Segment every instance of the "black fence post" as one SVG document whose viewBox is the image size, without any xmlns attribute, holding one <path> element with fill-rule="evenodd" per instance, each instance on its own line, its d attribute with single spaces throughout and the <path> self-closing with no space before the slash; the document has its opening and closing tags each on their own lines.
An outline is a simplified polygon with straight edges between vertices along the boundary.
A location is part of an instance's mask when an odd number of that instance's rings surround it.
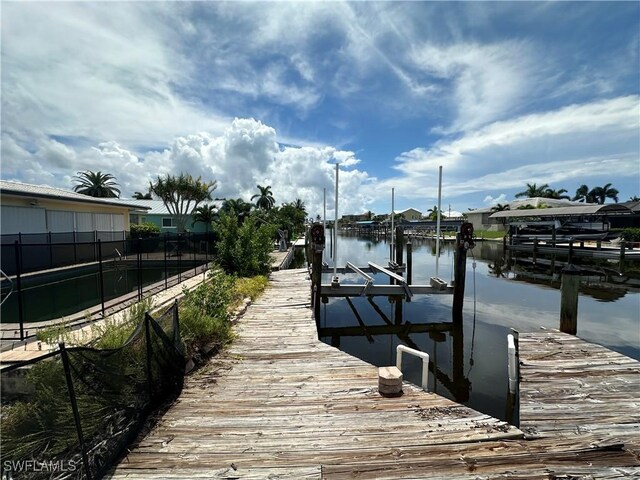
<svg viewBox="0 0 640 480">
<path fill-rule="evenodd" d="M 73 234 L 73 240 L 74 258 L 74 264 L 77 264 L 77 243 L 76 232 L 74 229 Z"/>
<path fill-rule="evenodd" d="M 165 289 L 169 288 L 168 287 L 168 279 L 167 258 L 167 235 L 165 232 L 163 246 L 164 244 L 164 271 Z"/>
<path fill-rule="evenodd" d="M 67 385 L 74 419 L 84 467 L 87 480 L 92 480 L 91 470 L 89 464 L 83 436 L 82 428 L 81 424 L 73 382 L 71 374 L 68 356 L 64 342 L 60 342 L 59 345 Z"/>
<path fill-rule="evenodd" d="M 197 273 L 196 254 L 195 238 L 195 234 L 192 233 L 191 235 L 191 239 L 193 255 L 192 258 L 193 258 L 194 272 L 194 277 Z"/>
<path fill-rule="evenodd" d="M 152 366 L 152 358 L 153 352 L 151 342 L 150 321 L 151 317 L 147 311 L 145 314 L 145 332 L 146 354 L 146 365 L 148 385 L 149 401 L 150 405 L 153 401 L 153 389 Z"/>
<path fill-rule="evenodd" d="M 52 236 L 50 230 L 48 233 L 48 240 L 49 252 L 50 268 L 53 268 L 53 255 L 52 240 Z"/>
<path fill-rule="evenodd" d="M 178 284 L 181 283 L 181 266 L 182 268 L 181 262 L 182 254 L 181 256 L 180 246 L 182 239 L 182 235 L 183 234 L 179 233 L 177 239 L 177 243 L 178 247 L 176 255 L 178 256 Z"/>
<path fill-rule="evenodd" d="M 20 340 L 24 340 L 24 316 L 22 296 L 21 277 L 21 268 L 22 264 L 21 259 L 21 255 L 22 245 L 16 240 L 14 244 L 15 248 L 16 278 L 17 295 L 18 305 L 18 313 L 20 329 Z"/>
<path fill-rule="evenodd" d="M 104 274 L 103 267 L 102 248 L 101 241 L 102 240 L 98 239 L 97 244 L 98 257 L 99 265 L 99 283 L 101 302 L 102 314 L 103 319 L 105 315 L 105 308 L 104 285 Z"/>
<path fill-rule="evenodd" d="M 141 271 L 142 265 L 142 239 L 139 237 L 137 240 L 138 247 L 137 252 L 137 291 L 138 301 L 142 301 L 142 275 Z"/>
</svg>

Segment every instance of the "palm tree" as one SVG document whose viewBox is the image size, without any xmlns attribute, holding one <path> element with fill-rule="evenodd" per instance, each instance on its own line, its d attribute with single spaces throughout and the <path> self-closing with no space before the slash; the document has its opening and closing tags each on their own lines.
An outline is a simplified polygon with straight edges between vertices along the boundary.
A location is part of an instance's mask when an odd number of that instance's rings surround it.
<svg viewBox="0 0 640 480">
<path fill-rule="evenodd" d="M 510 210 L 510 208 L 509 204 L 502 204 L 498 203 L 491 208 L 491 211 L 496 212 L 504 211 L 506 210 Z"/>
<path fill-rule="evenodd" d="M 636 195 L 632 196 L 631 196 L 628 201 L 631 201 L 635 202 L 640 201 L 640 197 Z"/>
<path fill-rule="evenodd" d="M 571 197 L 564 194 L 568 192 L 564 188 L 557 190 L 551 188 L 547 188 L 545 191 L 544 195 L 541 195 L 545 198 L 556 199 L 565 199 L 569 200 Z"/>
<path fill-rule="evenodd" d="M 152 199 L 152 195 L 150 191 L 145 194 L 142 193 L 138 191 L 137 191 L 133 194 L 132 198 L 140 200 L 150 200 Z"/>
<path fill-rule="evenodd" d="M 596 201 L 591 192 L 592 192 L 586 184 L 582 184 L 581 186 L 576 189 L 576 194 L 572 200 L 577 201 L 588 203 L 596 203 Z"/>
<path fill-rule="evenodd" d="M 100 171 L 96 172 L 88 171 L 78 172 L 78 176 L 74 177 L 77 184 L 72 188 L 76 192 L 94 197 L 105 198 L 114 198 L 119 197 L 120 191 L 117 187 L 118 185 L 115 181 L 115 177 L 110 174 L 104 174 Z"/>
<path fill-rule="evenodd" d="M 205 223 L 206 227 L 206 232 L 209 233 L 209 227 L 214 221 L 218 216 L 217 210 L 215 206 L 206 204 L 198 207 L 194 209 L 193 214 L 194 221 L 193 219 L 192 226 L 199 222 Z"/>
<path fill-rule="evenodd" d="M 219 213 L 223 213 L 230 214 L 232 211 L 237 218 L 240 225 L 244 220 L 250 213 L 253 206 L 251 203 L 246 202 L 240 198 L 236 199 L 224 199 L 223 203 L 219 210 Z"/>
<path fill-rule="evenodd" d="M 544 184 L 538 187 L 536 183 L 529 184 L 531 183 L 526 183 L 527 188 L 525 191 L 515 194 L 515 198 L 525 197 L 527 198 L 544 197 L 545 194 L 550 185 Z"/>
<path fill-rule="evenodd" d="M 604 204 L 607 198 L 612 198 L 616 204 L 618 201 L 618 197 L 619 191 L 611 186 L 611 183 L 608 183 L 602 187 L 594 187 L 590 192 L 597 202 L 595 203 Z"/>
<path fill-rule="evenodd" d="M 260 185 L 256 185 L 260 192 L 257 194 L 252 196 L 251 199 L 257 198 L 256 205 L 257 207 L 267 211 L 271 209 L 275 204 L 275 200 L 272 194 L 270 185 L 263 187 Z"/>
<path fill-rule="evenodd" d="M 434 207 L 427 210 L 428 214 L 427 218 L 430 220 L 437 220 L 438 214 L 438 210 L 437 206 L 434 206 Z"/>
<path fill-rule="evenodd" d="M 306 206 L 302 200 L 298 198 L 297 198 L 292 205 L 293 205 L 293 207 L 305 213 L 305 217 L 306 215 Z"/>
<path fill-rule="evenodd" d="M 162 200 L 168 211 L 172 214 L 176 221 L 177 232 L 183 232 L 187 221 L 194 210 L 201 203 L 207 200 L 212 200 L 211 193 L 216 187 L 216 181 L 206 183 L 201 180 L 201 176 L 195 179 L 190 175 L 182 173 L 178 176 L 168 175 L 164 178 L 158 176 L 156 182 L 151 184 L 150 188 L 153 193 Z"/>
</svg>

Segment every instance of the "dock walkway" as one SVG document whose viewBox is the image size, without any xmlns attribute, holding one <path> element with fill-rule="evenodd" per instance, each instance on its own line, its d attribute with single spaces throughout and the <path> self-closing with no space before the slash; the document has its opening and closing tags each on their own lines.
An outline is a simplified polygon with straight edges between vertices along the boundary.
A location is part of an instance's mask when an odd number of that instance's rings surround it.
<svg viewBox="0 0 640 480">
<path fill-rule="evenodd" d="M 640 458 L 640 362 L 606 348 L 557 331 L 547 331 L 538 333 L 519 334 L 520 370 L 520 426 L 529 438 L 554 438 L 575 443 L 576 447 L 598 445 L 602 447 L 620 446 Z M 640 469 L 636 469 L 636 478 L 640 478 Z"/>
<path fill-rule="evenodd" d="M 483 479 L 494 478 L 551 479 L 563 475 L 600 472 L 613 478 L 640 465 L 637 458 L 619 449 L 605 451 L 548 438 L 526 441 L 519 429 L 486 415 L 405 383 L 403 397 L 383 398 L 377 393 L 377 368 L 319 341 L 309 303 L 310 292 L 306 269 L 273 272 L 269 288 L 247 311 L 236 326 L 238 337 L 231 347 L 187 379 L 181 396 L 157 421 L 150 433 L 138 439 L 128 454 L 112 471 L 108 478 L 125 479 L 269 478 L 306 479 L 464 478 Z"/>
</svg>

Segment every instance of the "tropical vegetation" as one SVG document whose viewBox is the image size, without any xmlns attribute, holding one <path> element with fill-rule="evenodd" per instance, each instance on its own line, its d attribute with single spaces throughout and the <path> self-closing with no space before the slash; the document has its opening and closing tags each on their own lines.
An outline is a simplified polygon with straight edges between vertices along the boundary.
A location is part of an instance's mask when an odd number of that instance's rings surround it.
<svg viewBox="0 0 640 480">
<path fill-rule="evenodd" d="M 267 211 L 272 209 L 275 204 L 275 200 L 272 194 L 271 190 L 271 186 L 264 187 L 258 184 L 257 186 L 259 193 L 252 196 L 251 199 L 252 201 L 257 198 L 256 205 L 259 208 Z"/>
<path fill-rule="evenodd" d="M 73 188 L 75 192 L 94 197 L 105 198 L 115 198 L 119 197 L 120 193 L 115 177 L 110 174 L 100 172 L 85 171 L 83 172 L 77 172 L 77 176 L 73 177 L 76 184 Z"/>
<path fill-rule="evenodd" d="M 203 182 L 200 176 L 196 180 L 190 175 L 182 173 L 178 176 L 168 175 L 165 177 L 158 176 L 156 181 L 150 184 L 150 188 L 154 195 L 161 199 L 167 209 L 175 219 L 177 232 L 184 232 L 187 222 L 194 210 L 201 203 L 207 200 L 212 200 L 211 194 L 216 187 L 216 181 L 208 182 Z"/>
<path fill-rule="evenodd" d="M 527 198 L 537 198 L 564 199 L 589 203 L 604 204 L 609 198 L 617 203 L 619 200 L 619 191 L 613 187 L 611 183 L 601 186 L 590 188 L 585 184 L 580 185 L 576 190 L 575 196 L 571 197 L 567 195 L 568 191 L 564 188 L 558 189 L 551 188 L 548 184 L 539 185 L 535 183 L 526 183 L 526 189 L 515 194 L 516 198 L 526 197 Z"/>
</svg>

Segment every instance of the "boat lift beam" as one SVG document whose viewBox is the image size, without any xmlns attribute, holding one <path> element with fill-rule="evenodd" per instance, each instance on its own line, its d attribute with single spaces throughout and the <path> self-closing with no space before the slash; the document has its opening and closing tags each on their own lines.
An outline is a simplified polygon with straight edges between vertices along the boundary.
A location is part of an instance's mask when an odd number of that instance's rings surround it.
<svg viewBox="0 0 640 480">
<path fill-rule="evenodd" d="M 372 277 L 350 262 L 347 262 L 346 269 L 350 269 L 365 279 L 365 284 L 361 291 L 359 295 L 364 297 L 368 292 L 370 288 L 373 284 L 374 279 Z"/>
<path fill-rule="evenodd" d="M 405 278 L 379 265 L 372 262 L 367 262 L 372 269 L 384 274 L 395 280 L 399 284 L 398 286 L 402 287 L 407 298 L 412 298 L 413 294 L 412 290 L 407 283 Z"/>
</svg>

